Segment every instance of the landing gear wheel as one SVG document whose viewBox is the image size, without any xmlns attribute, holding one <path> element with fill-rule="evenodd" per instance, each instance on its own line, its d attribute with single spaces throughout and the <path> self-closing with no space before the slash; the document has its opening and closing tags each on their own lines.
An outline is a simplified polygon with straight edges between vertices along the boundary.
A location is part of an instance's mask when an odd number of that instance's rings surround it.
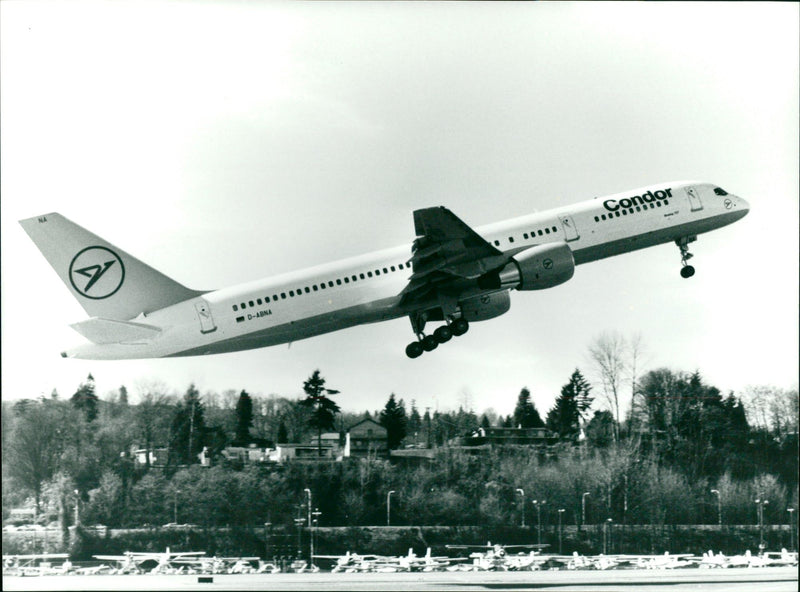
<svg viewBox="0 0 800 592">
<path fill-rule="evenodd" d="M 693 276 L 695 272 L 695 271 L 694 267 L 690 265 L 687 265 L 682 268 L 680 273 L 682 278 L 689 278 Z"/>
<path fill-rule="evenodd" d="M 423 338 L 421 344 L 423 349 L 429 352 L 434 350 L 439 345 L 434 335 L 428 335 Z"/>
<path fill-rule="evenodd" d="M 422 343 L 418 341 L 414 341 L 416 342 L 409 343 L 406 348 L 406 354 L 409 358 L 414 359 L 420 356 L 424 351 Z"/>
<path fill-rule="evenodd" d="M 467 320 L 463 318 L 458 318 L 452 323 L 450 327 L 454 336 L 460 336 L 466 333 L 469 328 L 469 324 Z"/>
<path fill-rule="evenodd" d="M 451 339 L 453 335 L 452 329 L 448 326 L 443 326 L 436 329 L 433 334 L 437 342 L 441 344 L 445 343 Z"/>
</svg>

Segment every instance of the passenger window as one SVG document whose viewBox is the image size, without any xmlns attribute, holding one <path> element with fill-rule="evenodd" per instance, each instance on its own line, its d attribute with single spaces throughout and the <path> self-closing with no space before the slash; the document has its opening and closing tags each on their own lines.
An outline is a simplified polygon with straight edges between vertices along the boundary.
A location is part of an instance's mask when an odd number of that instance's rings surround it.
<svg viewBox="0 0 800 592">
<path fill-rule="evenodd" d="M 233 312 L 238 311 L 238 307 L 235 303 L 233 306 Z"/>
<path fill-rule="evenodd" d="M 265 303 L 269 303 L 270 302 L 270 298 L 271 297 L 267 296 L 265 298 Z"/>
<path fill-rule="evenodd" d="M 599 222 L 599 218 L 598 216 L 594 216 L 594 218 L 595 222 Z"/>
<path fill-rule="evenodd" d="M 318 287 L 317 285 L 313 285 L 312 287 L 313 291 L 318 291 Z M 324 288 L 324 283 L 320 285 Z"/>
<path fill-rule="evenodd" d="M 494 242 L 495 246 L 499 246 L 500 243 L 499 240 L 495 240 Z"/>
<path fill-rule="evenodd" d="M 249 301 L 249 305 L 250 307 L 254 307 L 254 303 L 253 301 Z"/>
<path fill-rule="evenodd" d="M 367 274 L 367 276 L 371 278 L 372 276 L 373 278 L 373 274 L 370 270 Z M 362 280 L 363 278 L 363 274 L 362 274 L 361 278 L 362 276 Z"/>
<path fill-rule="evenodd" d="M 627 216 L 627 212 L 628 214 L 627 210 L 622 210 L 622 214 L 623 216 Z"/>
<path fill-rule="evenodd" d="M 342 281 L 341 279 L 337 279 L 336 282 L 336 284 L 340 286 L 342 285 Z"/>
<path fill-rule="evenodd" d="M 662 205 L 660 201 L 659 201 L 655 203 L 657 204 L 656 205 L 657 207 L 661 207 Z"/>
<path fill-rule="evenodd" d="M 528 233 L 524 233 L 523 236 L 523 237 L 526 241 L 528 238 Z"/>
<path fill-rule="evenodd" d="M 281 293 L 281 299 L 286 299 L 286 293 L 284 292 L 285 293 Z"/>
<path fill-rule="evenodd" d="M 345 277 L 344 280 L 345 283 L 349 283 L 349 278 L 347 277 Z"/>
<path fill-rule="evenodd" d="M 391 266 L 390 268 L 392 272 L 395 272 L 396 270 L 395 266 Z"/>
<path fill-rule="evenodd" d="M 538 236 L 542 236 L 543 235 L 543 231 L 541 229 L 536 232 L 538 232 Z"/>
<path fill-rule="evenodd" d="M 305 287 L 304 289 L 305 293 L 310 293 L 310 289 L 309 287 Z"/>
<path fill-rule="evenodd" d="M 334 286 L 334 282 L 333 281 L 329 281 L 328 284 L 329 287 L 333 287 Z"/>
<path fill-rule="evenodd" d="M 354 283 L 358 279 L 356 275 L 352 275 L 354 276 L 351 276 L 352 281 L 354 281 Z"/>
<path fill-rule="evenodd" d="M 256 301 L 258 305 L 262 305 L 262 299 L 258 298 L 260 299 L 256 299 L 258 300 Z"/>
<path fill-rule="evenodd" d="M 292 297 L 294 297 L 294 290 L 290 290 L 289 292 L 289 296 Z"/>
<path fill-rule="evenodd" d="M 545 228 L 545 232 L 546 234 L 550 234 L 550 230 L 549 228 Z"/>
<path fill-rule="evenodd" d="M 558 227 L 554 226 L 553 225 L 552 230 L 555 234 L 557 232 L 557 228 Z"/>
<path fill-rule="evenodd" d="M 636 209 L 636 211 L 639 212 L 641 211 L 640 205 L 639 207 L 637 204 Z"/>
<path fill-rule="evenodd" d="M 620 217 L 620 215 L 621 215 L 619 211 L 616 211 L 615 214 L 616 217 Z"/>
<path fill-rule="evenodd" d="M 508 239 L 509 243 L 513 243 L 514 242 L 514 238 L 510 236 L 509 238 L 508 236 Z"/>
<path fill-rule="evenodd" d="M 664 206 L 666 206 L 670 203 L 669 202 L 668 200 L 664 200 L 664 203 L 663 201 Z"/>
<path fill-rule="evenodd" d="M 359 274 L 360 279 L 364 280 L 365 279 L 365 275 L 362 273 Z"/>
<path fill-rule="evenodd" d="M 387 268 L 383 268 L 383 273 L 385 274 L 389 273 L 388 272 Z"/>
</svg>

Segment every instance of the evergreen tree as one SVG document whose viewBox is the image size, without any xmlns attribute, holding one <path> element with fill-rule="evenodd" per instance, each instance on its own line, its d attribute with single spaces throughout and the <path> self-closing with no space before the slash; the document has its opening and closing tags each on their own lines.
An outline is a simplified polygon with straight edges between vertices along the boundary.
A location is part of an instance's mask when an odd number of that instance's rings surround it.
<svg viewBox="0 0 800 592">
<path fill-rule="evenodd" d="M 530 393 L 528 389 L 524 387 L 519 394 L 513 417 L 514 427 L 533 428 L 544 427 L 544 423 L 541 418 L 534 404 L 530 398 Z"/>
<path fill-rule="evenodd" d="M 585 402 L 591 389 L 588 383 L 577 368 L 571 376 L 569 382 L 561 388 L 561 392 L 554 405 L 547 415 L 547 427 L 558 434 L 560 438 L 573 441 L 577 438 L 580 428 L 580 410 L 578 404 L 579 400 Z"/>
<path fill-rule="evenodd" d="M 321 436 L 323 429 L 332 430 L 335 426 L 335 414 L 340 412 L 340 407 L 325 395 L 336 395 L 340 391 L 325 388 L 325 379 L 320 376 L 320 372 L 318 369 L 304 382 L 303 389 L 307 397 L 299 402 L 301 406 L 312 410 L 308 420 L 309 425 L 317 430 L 318 438 L 318 455 L 322 457 Z"/>
<path fill-rule="evenodd" d="M 72 404 L 78 409 L 82 411 L 87 422 L 91 422 L 96 419 L 98 412 L 98 398 L 95 392 L 95 385 L 93 376 L 89 373 L 86 382 L 82 383 L 76 392 L 71 398 Z"/>
<path fill-rule="evenodd" d="M 408 433 L 414 437 L 414 443 L 417 444 L 417 440 L 422 430 L 422 419 L 417 408 L 414 400 L 412 400 L 408 421 Z"/>
<path fill-rule="evenodd" d="M 203 449 L 205 442 L 204 408 L 199 393 L 194 384 L 191 384 L 184 397 L 183 405 L 179 406 L 174 416 L 170 430 L 169 463 L 174 464 L 191 464 L 199 461 L 197 456 Z"/>
<path fill-rule="evenodd" d="M 387 431 L 387 438 L 388 446 L 390 450 L 398 448 L 407 433 L 407 420 L 405 408 L 402 399 L 399 402 L 395 400 L 395 395 L 392 393 L 384 408 L 380 413 L 379 422 Z"/>
<path fill-rule="evenodd" d="M 614 417 L 612 413 L 606 410 L 597 410 L 594 415 L 587 425 L 586 430 L 586 435 L 587 439 L 592 446 L 598 448 L 605 448 L 609 446 L 613 443 L 615 434 Z"/>
<path fill-rule="evenodd" d="M 485 429 L 487 429 L 491 427 L 490 422 L 486 414 L 483 414 L 481 420 L 480 426 Z"/>
<path fill-rule="evenodd" d="M 119 401 L 120 405 L 125 406 L 129 406 L 128 393 L 127 389 L 123 384 L 119 389 Z"/>
<path fill-rule="evenodd" d="M 247 445 L 251 439 L 249 430 L 252 426 L 253 410 L 253 402 L 251 396 L 244 390 L 242 390 L 236 405 L 236 417 L 235 442 L 243 446 Z"/>
<path fill-rule="evenodd" d="M 288 442 L 288 434 L 287 429 L 285 424 L 282 420 L 279 425 L 277 435 L 276 442 L 280 444 Z"/>
</svg>

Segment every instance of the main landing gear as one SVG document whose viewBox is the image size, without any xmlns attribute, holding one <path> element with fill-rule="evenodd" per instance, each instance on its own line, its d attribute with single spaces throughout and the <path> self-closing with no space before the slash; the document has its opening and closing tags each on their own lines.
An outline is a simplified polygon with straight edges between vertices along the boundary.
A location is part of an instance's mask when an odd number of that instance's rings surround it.
<svg viewBox="0 0 800 592">
<path fill-rule="evenodd" d="M 439 344 L 447 343 L 454 336 L 460 336 L 467 332 L 469 328 L 469 324 L 467 320 L 459 317 L 446 325 L 439 327 L 431 335 L 426 335 L 421 331 L 417 331 L 418 340 L 407 345 L 405 352 L 408 357 L 413 359 L 419 357 L 425 351 L 430 352 L 437 348 Z"/>
<path fill-rule="evenodd" d="M 690 278 L 695 274 L 695 270 L 693 266 L 687 264 L 688 260 L 694 256 L 688 251 L 688 244 L 696 240 L 696 236 L 679 238 L 675 242 L 680 250 L 682 267 L 680 273 L 682 278 Z"/>
</svg>

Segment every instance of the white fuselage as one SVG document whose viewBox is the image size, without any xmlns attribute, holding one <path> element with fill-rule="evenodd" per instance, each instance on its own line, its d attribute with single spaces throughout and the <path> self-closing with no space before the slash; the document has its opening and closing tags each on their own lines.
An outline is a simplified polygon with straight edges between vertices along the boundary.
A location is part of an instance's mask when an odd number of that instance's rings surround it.
<svg viewBox="0 0 800 592">
<path fill-rule="evenodd" d="M 356 325 L 407 316 L 410 311 L 400 306 L 400 295 L 412 275 L 410 244 L 278 276 L 205 293 L 200 296 L 150 313 L 133 320 L 161 328 L 157 337 L 139 342 L 107 344 L 87 344 L 65 352 L 66 357 L 96 359 L 123 359 L 197 355 L 238 351 L 290 342 Z M 742 198 L 722 192 L 714 185 L 696 182 L 662 184 L 609 196 L 476 228 L 477 233 L 508 256 L 540 244 L 560 241 L 569 244 L 577 265 L 655 245 L 695 236 L 732 223 L 746 214 L 750 206 Z"/>
</svg>

